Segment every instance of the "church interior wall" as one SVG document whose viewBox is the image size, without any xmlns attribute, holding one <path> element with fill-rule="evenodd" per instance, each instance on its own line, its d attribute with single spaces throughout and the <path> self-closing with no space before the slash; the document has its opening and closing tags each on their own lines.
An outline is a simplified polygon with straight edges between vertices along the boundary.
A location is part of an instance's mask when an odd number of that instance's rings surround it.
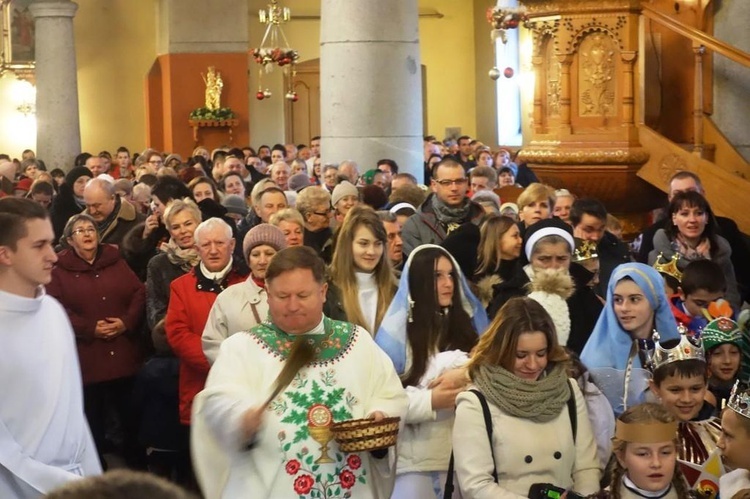
<svg viewBox="0 0 750 499">
<path fill-rule="evenodd" d="M 145 148 L 153 131 L 147 130 L 146 104 L 148 91 L 147 77 L 157 60 L 160 28 L 157 12 L 158 0 L 77 0 L 79 8 L 74 19 L 77 64 L 82 148 L 89 151 L 113 150 L 123 144 L 136 151 Z M 493 64 L 487 22 L 478 23 L 484 16 L 486 0 L 467 2 L 452 0 L 420 0 L 419 8 L 441 13 L 443 18 L 423 17 L 419 21 L 422 64 L 426 66 L 427 131 L 442 138 L 447 128 L 460 127 L 461 132 L 493 142 L 494 92 L 485 72 Z M 278 87 L 281 94 L 260 103 L 253 98 L 249 104 L 251 144 L 282 139 L 284 131 L 281 76 L 277 74 L 268 79 L 269 85 Z M 319 20 L 294 19 L 283 27 L 291 46 L 299 50 L 302 61 L 319 58 Z M 23 148 L 34 147 L 34 118 L 25 118 L 32 130 L 23 133 L 18 111 L 0 104 L 0 128 L 5 124 L 18 132 L 0 140 L 1 149 L 19 157 Z M 258 45 L 264 28 L 257 20 L 257 9 L 266 7 L 266 0 L 249 0 L 250 47 Z M 308 0 L 287 0 L 282 3 L 291 8 L 293 15 L 319 15 L 319 3 Z M 252 98 L 257 90 L 257 67 L 251 66 L 248 92 Z M 0 80 L 0 96 L 14 88 L 16 79 L 10 78 Z M 485 41 L 479 51 L 474 50 L 478 38 Z"/>
<path fill-rule="evenodd" d="M 156 0 L 76 0 L 79 5 L 74 21 L 78 75 L 78 87 L 82 149 L 95 153 L 106 149 L 113 153 L 121 144 L 136 150 L 145 148 L 146 132 L 145 88 L 147 74 L 156 57 Z"/>
</svg>

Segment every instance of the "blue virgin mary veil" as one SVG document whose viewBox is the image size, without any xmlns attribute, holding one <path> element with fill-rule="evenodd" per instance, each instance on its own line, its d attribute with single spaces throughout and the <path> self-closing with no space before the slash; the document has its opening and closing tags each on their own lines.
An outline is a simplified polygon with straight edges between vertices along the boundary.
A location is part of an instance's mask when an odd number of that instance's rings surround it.
<svg viewBox="0 0 750 499">
<path fill-rule="evenodd" d="M 374 340 L 391 359 L 398 374 L 403 375 L 406 369 L 407 357 L 407 344 L 406 331 L 409 318 L 410 304 L 413 300 L 409 288 L 409 277 L 411 264 L 414 257 L 419 251 L 428 248 L 435 248 L 440 250 L 445 256 L 451 260 L 459 286 L 461 301 L 464 309 L 471 318 L 474 328 L 479 336 L 487 329 L 489 322 L 486 312 L 481 303 L 470 290 L 466 279 L 452 255 L 443 248 L 432 244 L 419 245 L 409 256 L 400 279 L 398 289 L 383 319 Z"/>
<path fill-rule="evenodd" d="M 629 278 L 640 288 L 654 313 L 655 330 L 659 332 L 662 341 L 680 338 L 676 322 L 669 306 L 662 276 L 651 267 L 640 263 L 627 263 L 616 267 L 612 274 L 608 285 L 606 305 L 602 311 L 592 333 L 581 354 L 581 360 L 588 369 L 594 382 L 606 396 L 618 416 L 629 407 L 644 402 L 651 374 L 641 363 L 635 341 L 621 326 L 614 311 L 614 288 L 623 278 Z"/>
</svg>

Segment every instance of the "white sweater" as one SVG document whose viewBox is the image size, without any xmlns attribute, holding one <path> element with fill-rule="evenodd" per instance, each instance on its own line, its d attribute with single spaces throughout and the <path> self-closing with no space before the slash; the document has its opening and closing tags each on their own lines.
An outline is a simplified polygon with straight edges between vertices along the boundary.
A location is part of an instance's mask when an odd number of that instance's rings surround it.
<svg viewBox="0 0 750 499">
<path fill-rule="evenodd" d="M 430 382 L 446 371 L 463 366 L 468 361 L 468 355 L 464 352 L 456 350 L 437 353 L 430 358 L 424 375 L 416 387 L 406 387 L 409 403 L 405 426 L 399 436 L 397 474 L 413 472 L 434 471 L 447 471 L 451 452 L 450 443 L 454 417 L 454 409 L 433 410 L 431 403 L 431 390 L 427 388 Z M 407 347 L 407 373 L 410 368 L 411 360 L 411 351 Z"/>
<path fill-rule="evenodd" d="M 366 323 L 366 328 L 374 338 L 376 332 L 375 327 L 375 323 L 377 314 L 378 300 L 378 289 L 374 274 L 372 273 L 355 272 L 358 290 L 359 305 Z"/>
</svg>

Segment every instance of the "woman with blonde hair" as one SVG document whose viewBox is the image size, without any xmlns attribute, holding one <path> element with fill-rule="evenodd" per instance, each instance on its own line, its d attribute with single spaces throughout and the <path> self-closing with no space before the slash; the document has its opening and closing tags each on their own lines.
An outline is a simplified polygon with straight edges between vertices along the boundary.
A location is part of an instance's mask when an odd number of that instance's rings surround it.
<svg viewBox="0 0 750 499">
<path fill-rule="evenodd" d="M 395 281 L 385 249 L 387 242 L 387 235 L 383 224 L 374 210 L 366 206 L 355 206 L 349 210 L 337 234 L 337 239 L 330 269 L 330 279 L 340 292 L 339 296 L 348 321 L 363 327 L 374 336 L 396 291 Z"/>
<path fill-rule="evenodd" d="M 271 216 L 269 222 L 280 229 L 284 235 L 286 240 L 287 246 L 302 246 L 304 234 L 304 220 L 299 211 L 294 208 L 288 208 L 279 211 Z"/>
<path fill-rule="evenodd" d="M 530 298 L 514 298 L 507 302 L 482 336 L 474 350 L 468 367 L 473 389 L 458 396 L 452 439 L 456 474 L 462 495 L 465 499 L 485 497 L 528 497 L 537 484 L 549 484 L 581 494 L 592 494 L 598 491 L 600 474 L 595 441 L 588 417 L 584 399 L 576 381 L 568 379 L 566 368 L 568 356 L 558 343 L 554 323 L 542 306 Z"/>
<path fill-rule="evenodd" d="M 630 408 L 618 418 L 613 442 L 613 454 L 608 467 L 612 478 L 609 488 L 592 497 L 604 499 L 624 499 L 646 497 L 656 497 L 666 499 L 678 499 L 697 497 L 689 488 L 677 462 L 677 435 L 678 423 L 670 412 L 659 404 L 645 403 Z"/>
<path fill-rule="evenodd" d="M 550 217 L 552 206 L 553 206 L 551 189 L 546 185 L 539 183 L 532 183 L 522 192 L 518 198 L 517 203 L 519 210 L 519 227 L 522 233 L 533 224 Z"/>
</svg>

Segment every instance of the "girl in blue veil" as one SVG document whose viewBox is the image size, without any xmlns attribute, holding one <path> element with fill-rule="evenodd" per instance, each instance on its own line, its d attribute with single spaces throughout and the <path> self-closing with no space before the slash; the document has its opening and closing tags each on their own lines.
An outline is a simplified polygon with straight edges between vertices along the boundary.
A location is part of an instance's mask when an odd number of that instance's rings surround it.
<svg viewBox="0 0 750 499">
<path fill-rule="evenodd" d="M 648 356 L 648 346 L 654 332 L 658 332 L 662 341 L 679 338 L 676 321 L 670 309 L 661 275 L 652 267 L 639 263 L 627 263 L 616 267 L 611 276 L 608 286 L 606 304 L 600 315 L 596 325 L 581 354 L 581 359 L 588 369 L 594 382 L 607 397 L 617 416 L 629 407 L 645 401 L 645 395 L 651 375 L 641 358 Z"/>
<path fill-rule="evenodd" d="M 457 263 L 445 249 L 435 245 L 421 245 L 411 253 L 404 267 L 397 292 L 386 313 L 374 340 L 391 358 L 409 396 L 409 405 L 404 428 L 400 433 L 396 483 L 392 498 L 441 498 L 451 453 L 450 441 L 454 414 L 455 398 L 469 382 L 464 366 L 468 359 L 468 354 L 488 325 L 488 320 L 482 304 L 472 293 Z"/>
</svg>

